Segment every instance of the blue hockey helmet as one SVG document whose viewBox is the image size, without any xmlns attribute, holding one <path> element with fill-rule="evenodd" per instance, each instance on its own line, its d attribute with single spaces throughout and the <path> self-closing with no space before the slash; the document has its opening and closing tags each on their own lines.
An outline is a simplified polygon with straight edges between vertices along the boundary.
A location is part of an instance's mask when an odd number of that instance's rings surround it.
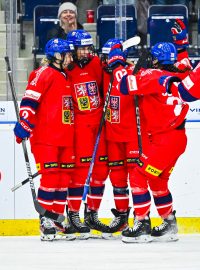
<svg viewBox="0 0 200 270">
<path fill-rule="evenodd" d="M 93 45 L 93 40 L 90 34 L 86 31 L 82 29 L 78 29 L 80 30 L 74 30 L 69 32 L 67 36 L 67 41 L 72 44 L 74 45 L 72 46 L 80 47 L 85 46 L 89 46 Z"/>
<path fill-rule="evenodd" d="M 69 52 L 71 52 L 70 46 L 72 45 L 70 43 L 65 40 L 58 38 L 54 38 L 50 40 L 49 40 L 46 45 L 45 48 L 45 53 L 47 57 L 47 58 L 52 59 L 50 58 L 54 57 L 55 53 L 59 53 L 61 54 Z"/>
<path fill-rule="evenodd" d="M 177 52 L 176 48 L 172 43 L 166 42 L 159 42 L 153 46 L 151 50 L 151 54 L 153 58 L 153 60 L 157 59 L 159 63 L 164 64 L 174 64 L 177 59 Z"/>
<path fill-rule="evenodd" d="M 121 39 L 116 38 L 112 38 L 110 39 L 103 45 L 102 50 L 102 54 L 109 54 L 109 53 L 111 49 L 114 45 L 118 45 L 118 44 L 122 46 L 123 42 L 123 40 Z"/>
</svg>

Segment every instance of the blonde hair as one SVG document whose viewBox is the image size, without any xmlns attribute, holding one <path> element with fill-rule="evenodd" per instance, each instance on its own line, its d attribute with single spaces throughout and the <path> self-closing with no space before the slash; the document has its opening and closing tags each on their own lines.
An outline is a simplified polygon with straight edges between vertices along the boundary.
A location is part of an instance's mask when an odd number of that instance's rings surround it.
<svg viewBox="0 0 200 270">
<path fill-rule="evenodd" d="M 45 66 L 49 64 L 50 62 L 50 60 L 45 57 L 43 59 L 42 57 L 41 63 L 40 61 L 41 66 Z"/>
<path fill-rule="evenodd" d="M 135 65 L 135 63 L 130 60 L 127 59 L 126 62 L 127 63 L 130 65 L 136 66 Z"/>
</svg>

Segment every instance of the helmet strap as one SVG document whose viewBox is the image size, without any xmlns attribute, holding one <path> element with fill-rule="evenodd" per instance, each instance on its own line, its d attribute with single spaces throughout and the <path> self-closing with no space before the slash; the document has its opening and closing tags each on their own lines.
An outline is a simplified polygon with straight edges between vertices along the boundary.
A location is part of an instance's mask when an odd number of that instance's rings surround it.
<svg viewBox="0 0 200 270">
<path fill-rule="evenodd" d="M 55 53 L 53 58 L 52 56 L 52 64 L 54 64 L 54 65 L 62 70 L 63 70 L 63 66 L 64 60 L 65 55 L 64 54 L 56 53 Z"/>
</svg>

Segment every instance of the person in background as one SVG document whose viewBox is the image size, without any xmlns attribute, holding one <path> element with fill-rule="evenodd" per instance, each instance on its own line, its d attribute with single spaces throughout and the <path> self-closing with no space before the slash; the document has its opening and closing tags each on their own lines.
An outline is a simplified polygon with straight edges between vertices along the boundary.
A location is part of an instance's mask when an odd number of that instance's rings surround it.
<svg viewBox="0 0 200 270">
<path fill-rule="evenodd" d="M 74 115 L 71 91 L 71 85 L 64 72 L 63 67 L 69 63 L 71 58 L 71 51 L 69 45 L 66 40 L 56 38 L 47 42 L 45 49 L 45 53 L 46 57 L 43 61 L 44 65 L 31 72 L 25 92 L 20 105 L 20 122 L 17 122 L 14 129 L 17 143 L 21 143 L 23 139 L 30 138 L 31 150 L 34 156 L 38 172 L 41 174 L 40 185 L 38 191 L 38 202 L 46 209 L 56 213 L 63 214 L 65 210 L 67 191 L 75 164 L 74 149 Z M 64 237 L 69 240 L 76 239 L 69 226 L 55 222 L 49 218 L 40 215 L 40 224 L 41 240 L 46 241 L 52 241 L 60 231 Z"/>
<path fill-rule="evenodd" d="M 47 34 L 47 40 L 54 38 L 57 38 L 66 39 L 67 33 L 73 30 L 79 29 L 83 29 L 83 26 L 78 22 L 77 17 L 77 9 L 76 5 L 70 2 L 63 2 L 65 3 L 61 4 L 58 10 L 58 13 L 59 25 L 58 25 L 50 30 L 49 31 Z"/>
<path fill-rule="evenodd" d="M 148 13 L 148 9 L 151 3 L 150 2 L 152 1 L 146 0 L 135 0 L 135 5 L 137 13 L 137 23 L 138 35 L 140 36 L 141 40 L 140 45 L 145 46 L 143 45 L 147 45 L 147 27 Z"/>
<path fill-rule="evenodd" d="M 107 157 L 107 151 L 105 139 L 105 131 L 103 128 L 101 135 L 91 179 L 90 184 L 89 193 L 87 197 L 87 203 L 85 211 L 85 216 L 84 223 L 81 222 L 79 214 L 85 182 L 87 177 L 93 151 L 102 114 L 103 104 L 102 79 L 102 69 L 100 59 L 95 55 L 94 50 L 93 41 L 90 34 L 84 30 L 74 30 L 69 33 L 66 40 L 74 45 L 74 50 L 72 54 L 73 58 L 73 62 L 67 67 L 66 72 L 67 75 L 71 81 L 73 90 L 72 92 L 75 114 L 75 146 L 76 166 L 68 193 L 68 216 L 73 227 L 87 239 L 89 236 L 90 229 L 94 229 L 100 231 L 105 234 L 109 232 L 109 227 L 98 220 L 98 212 L 104 191 L 106 178 L 107 179 L 108 174 Z"/>
</svg>

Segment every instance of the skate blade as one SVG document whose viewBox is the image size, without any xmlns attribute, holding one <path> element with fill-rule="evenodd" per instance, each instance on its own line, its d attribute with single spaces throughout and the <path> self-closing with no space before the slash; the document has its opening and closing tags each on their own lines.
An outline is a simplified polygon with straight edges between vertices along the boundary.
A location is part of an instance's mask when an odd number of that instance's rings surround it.
<svg viewBox="0 0 200 270">
<path fill-rule="evenodd" d="M 116 240 L 121 239 L 121 235 L 117 235 L 115 236 L 111 233 L 102 233 L 102 239 L 107 240 Z"/>
<path fill-rule="evenodd" d="M 148 243 L 152 242 L 152 237 L 149 235 L 142 235 L 138 237 L 128 237 L 122 236 L 122 242 L 127 243 Z"/>
<path fill-rule="evenodd" d="M 72 241 L 76 239 L 76 235 L 74 234 L 59 234 L 61 233 L 57 234 L 56 235 L 54 240 L 61 240 L 68 241 Z"/>
<path fill-rule="evenodd" d="M 90 239 L 102 239 L 102 235 L 98 234 L 92 234 L 91 232 L 90 237 Z"/>
<path fill-rule="evenodd" d="M 76 237 L 77 240 L 88 240 L 90 237 L 90 233 L 78 233 Z"/>
<path fill-rule="evenodd" d="M 170 234 L 166 235 L 168 234 L 161 236 L 159 236 L 155 237 L 157 236 L 152 236 L 152 241 L 155 242 L 174 242 L 179 240 L 178 235 L 176 234 L 172 234 L 168 235 Z"/>
<path fill-rule="evenodd" d="M 47 235 L 41 234 L 40 239 L 42 241 L 53 241 L 55 238 L 55 234 L 51 234 Z"/>
<path fill-rule="evenodd" d="M 90 237 L 90 239 L 95 239 L 110 240 L 117 240 L 122 238 L 120 237 L 122 236 L 118 235 L 115 236 L 110 233 L 104 233 L 92 234 L 91 232 Z"/>
</svg>

